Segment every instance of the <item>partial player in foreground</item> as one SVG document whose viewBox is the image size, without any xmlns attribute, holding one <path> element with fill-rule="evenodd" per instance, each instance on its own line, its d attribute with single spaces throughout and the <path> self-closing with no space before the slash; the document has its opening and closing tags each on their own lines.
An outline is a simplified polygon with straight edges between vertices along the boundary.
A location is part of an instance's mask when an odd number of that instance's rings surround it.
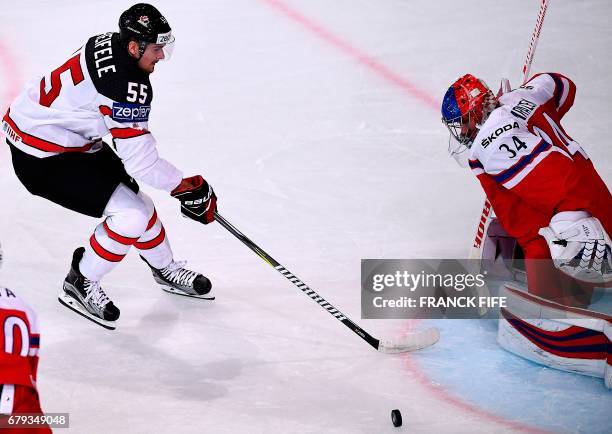
<svg viewBox="0 0 612 434">
<path fill-rule="evenodd" d="M 570 79 L 559 73 L 542 73 L 534 76 L 523 85 L 513 90 L 501 88 L 496 97 L 482 80 L 468 74 L 455 81 L 445 94 L 442 105 L 442 120 L 450 132 L 449 150 L 456 159 L 466 161 L 479 180 L 493 208 L 503 231 L 517 242 L 524 254 L 528 294 L 520 291 L 514 285 L 506 285 L 503 291 L 510 301 L 510 307 L 501 311 L 499 342 L 506 348 L 529 359 L 557 368 L 606 378 L 606 384 L 612 388 L 612 370 L 606 349 L 612 336 L 612 315 L 587 310 L 595 286 L 609 286 L 612 280 L 612 243 L 609 235 L 612 230 L 612 197 L 583 148 L 569 136 L 561 124 L 561 120 L 574 103 L 576 86 Z"/>
<path fill-rule="evenodd" d="M 40 337 L 37 318 L 35 313 L 13 290 L 0 286 L 0 341 L 1 345 L 0 352 L 0 427 L 9 422 L 7 416 L 21 414 L 42 415 L 38 392 L 36 385 Z M 40 426 L 36 428 L 28 428 L 26 432 L 34 434 L 52 433 L 48 426 Z M 0 268 L 2 265 L 2 250 L 0 245 Z M 18 432 L 14 428 L 6 432 Z"/>
<path fill-rule="evenodd" d="M 81 214 L 104 219 L 94 230 L 86 246 L 76 249 L 59 299 L 62 304 L 106 328 L 113 329 L 120 312 L 101 287 L 100 281 L 125 257 L 131 246 L 135 247 L 143 260 L 151 269 L 155 280 L 167 291 L 177 294 L 212 300 L 211 281 L 201 274 L 185 268 L 185 262 L 175 261 L 163 226 L 149 197 L 139 187 L 137 181 L 167 192 L 181 201 L 181 210 L 184 215 L 205 224 L 213 221 L 217 198 L 210 186 L 200 175 L 184 178 L 182 172 L 158 155 L 155 139 L 147 127 L 153 93 L 149 77 L 159 61 L 169 58 L 174 41 L 170 25 L 157 9 L 147 4 L 137 4 L 124 11 L 119 20 L 119 32 L 93 36 L 57 69 L 30 82 L 11 105 L 3 120 L 3 128 L 10 146 L 15 173 L 29 192 Z M 111 135 L 113 144 L 109 147 L 101 138 Z"/>
</svg>

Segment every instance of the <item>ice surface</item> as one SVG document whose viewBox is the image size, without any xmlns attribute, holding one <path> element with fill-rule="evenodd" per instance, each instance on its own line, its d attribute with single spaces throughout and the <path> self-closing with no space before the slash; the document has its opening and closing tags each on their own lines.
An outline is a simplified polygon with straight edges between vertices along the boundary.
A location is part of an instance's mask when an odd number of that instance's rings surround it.
<svg viewBox="0 0 612 434">
<path fill-rule="evenodd" d="M 189 174 L 203 173 L 216 189 L 222 214 L 300 278 L 375 336 L 393 339 L 418 323 L 359 319 L 359 268 L 361 258 L 460 257 L 466 255 L 484 197 L 475 179 L 446 155 L 447 134 L 437 109 L 416 93 L 438 102 L 451 81 L 468 71 L 496 86 L 502 76 L 517 84 L 539 6 L 538 1 L 489 2 L 377 0 L 193 1 L 156 1 L 173 26 L 177 41 L 172 61 L 158 66 L 153 78 L 155 97 L 150 125 L 159 142 L 160 153 Z M 72 431 L 82 433 L 219 432 L 394 432 L 389 411 L 400 408 L 406 432 L 496 432 L 540 429 L 573 432 L 611 432 L 612 397 L 602 382 L 541 368 L 505 353 L 495 345 L 495 328 L 487 323 L 444 322 L 441 343 L 430 349 L 404 356 L 379 355 L 217 225 L 204 227 L 180 218 L 175 200 L 144 187 L 152 195 L 178 258 L 184 258 L 212 279 L 218 299 L 213 303 L 176 297 L 159 290 L 141 261 L 132 253 L 103 283 L 122 311 L 118 330 L 109 333 L 62 308 L 55 300 L 74 248 L 85 243 L 97 221 L 64 210 L 28 194 L 13 174 L 7 147 L 0 145 L 0 237 L 6 256 L 0 282 L 18 291 L 39 313 L 43 329 L 39 388 L 46 412 L 71 412 Z M 576 104 L 563 122 L 568 132 L 587 149 L 607 184 L 612 180 L 610 59 L 612 2 L 553 0 L 549 8 L 532 69 L 564 72 L 578 84 Z M 20 1 L 0 7 L 0 103 L 3 107 L 23 82 L 60 64 L 92 34 L 113 30 L 126 1 Z"/>
</svg>

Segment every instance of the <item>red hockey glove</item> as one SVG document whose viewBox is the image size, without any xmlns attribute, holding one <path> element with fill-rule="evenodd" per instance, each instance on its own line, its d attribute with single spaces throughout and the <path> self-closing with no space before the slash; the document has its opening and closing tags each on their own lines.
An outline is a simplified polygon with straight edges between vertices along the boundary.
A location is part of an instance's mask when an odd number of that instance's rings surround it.
<svg viewBox="0 0 612 434">
<path fill-rule="evenodd" d="M 217 198 L 211 186 L 200 175 L 184 178 L 181 182 L 170 194 L 181 201 L 181 211 L 184 216 L 205 224 L 210 223 L 214 221 L 214 213 L 217 209 Z"/>
</svg>

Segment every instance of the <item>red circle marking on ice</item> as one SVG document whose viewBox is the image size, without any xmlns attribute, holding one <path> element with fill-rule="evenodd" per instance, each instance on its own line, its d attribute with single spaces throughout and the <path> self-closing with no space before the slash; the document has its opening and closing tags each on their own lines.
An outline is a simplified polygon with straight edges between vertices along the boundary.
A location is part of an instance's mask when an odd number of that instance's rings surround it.
<svg viewBox="0 0 612 434">
<path fill-rule="evenodd" d="M 430 392 L 434 397 L 455 407 L 461 410 L 474 415 L 480 418 L 506 427 L 511 429 L 534 434 L 548 434 L 551 432 L 540 429 L 518 422 L 511 421 L 504 418 L 475 405 L 471 404 L 452 394 L 440 386 L 433 383 L 431 378 L 421 370 L 419 366 L 413 359 L 410 353 L 406 353 L 402 355 L 403 366 L 419 384 Z M 417 320 L 409 320 L 404 331 L 404 332 L 409 333 L 419 321 Z"/>
</svg>

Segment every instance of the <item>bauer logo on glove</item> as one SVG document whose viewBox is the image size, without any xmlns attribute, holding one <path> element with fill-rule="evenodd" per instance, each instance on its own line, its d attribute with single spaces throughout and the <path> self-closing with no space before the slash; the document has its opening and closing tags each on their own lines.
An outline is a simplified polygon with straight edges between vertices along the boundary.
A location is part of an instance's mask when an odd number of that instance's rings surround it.
<svg viewBox="0 0 612 434">
<path fill-rule="evenodd" d="M 217 198 L 211 186 L 204 180 L 202 176 L 198 175 L 187 178 L 184 178 L 181 182 L 170 194 L 181 201 L 181 211 L 184 216 L 205 224 L 210 223 L 214 221 L 214 214 L 217 209 Z"/>
</svg>

